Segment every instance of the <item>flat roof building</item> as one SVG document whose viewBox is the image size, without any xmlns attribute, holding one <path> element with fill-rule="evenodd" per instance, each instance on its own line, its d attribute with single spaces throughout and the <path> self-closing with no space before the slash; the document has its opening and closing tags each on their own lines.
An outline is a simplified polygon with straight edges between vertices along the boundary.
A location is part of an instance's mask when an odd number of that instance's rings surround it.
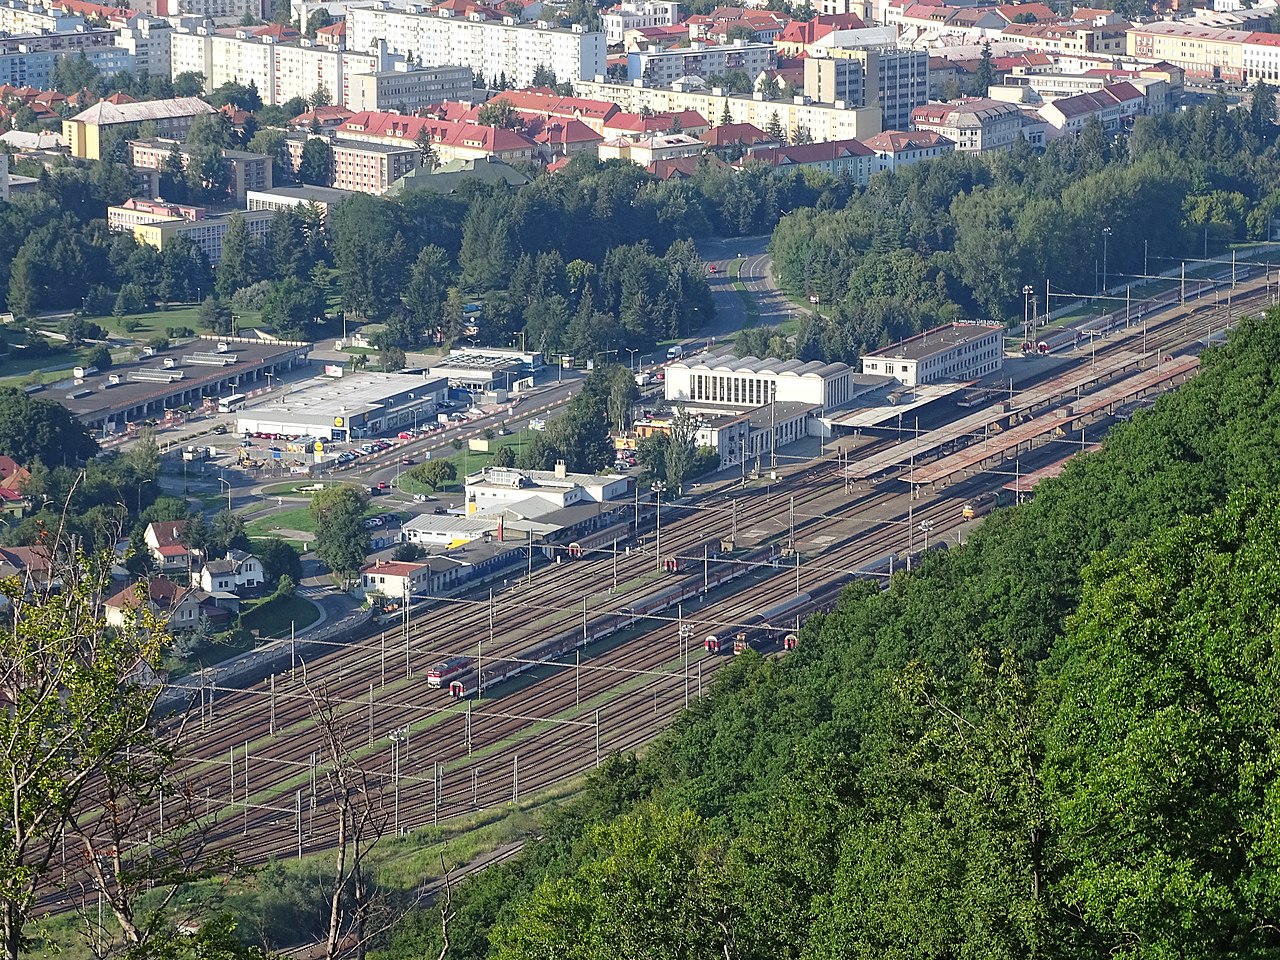
<svg viewBox="0 0 1280 960">
<path fill-rule="evenodd" d="M 48 387 L 50 396 L 79 418 L 91 432 L 106 434 L 121 431 L 127 423 L 163 417 L 167 411 L 189 405 L 200 406 L 207 398 L 244 391 L 265 384 L 268 376 L 276 376 L 308 363 L 311 344 L 292 342 L 266 342 L 226 337 L 206 339 L 160 352 L 146 347 L 143 356 L 136 361 L 116 363 L 107 374 L 92 374 Z"/>
<path fill-rule="evenodd" d="M 238 216 L 242 218 L 249 236 L 261 240 L 266 238 L 273 215 L 270 211 L 246 211 L 224 216 L 203 216 L 196 219 L 181 217 L 174 219 L 156 220 L 146 223 L 134 223 L 131 228 L 137 240 L 161 250 L 177 236 L 187 236 L 204 252 L 211 265 L 217 265 L 221 259 L 224 239 L 231 224 L 231 216 Z"/>
<path fill-rule="evenodd" d="M 892 376 L 906 386 L 915 386 L 942 380 L 969 380 L 978 378 L 1001 368 L 1003 364 L 1005 327 L 998 325 L 972 323 L 955 323 L 924 332 L 894 345 L 866 355 L 862 358 L 862 374 Z"/>
<path fill-rule="evenodd" d="M 450 386 L 474 391 L 509 390 L 515 381 L 530 375 L 531 365 L 510 351 L 490 351 L 482 348 L 474 351 L 451 351 L 449 356 L 442 359 L 429 368 L 430 376 L 446 379 Z"/>
<path fill-rule="evenodd" d="M 353 195 L 353 191 L 315 185 L 297 185 L 293 186 L 279 186 L 264 190 L 251 190 L 246 193 L 246 208 L 251 211 L 266 211 L 290 210 L 309 205 L 313 205 L 318 209 L 322 222 L 326 221 L 330 209 Z"/>
<path fill-rule="evenodd" d="M 405 374 L 383 373 L 358 373 L 337 378 L 320 377 L 293 387 L 271 404 L 245 411 L 236 421 L 240 433 L 272 433 L 291 436 L 301 435 L 340 441 L 374 436 L 381 433 L 429 422 L 439 401 L 445 398 L 448 389 L 445 380 Z"/>
<path fill-rule="evenodd" d="M 499 513 L 515 504 L 530 500 L 542 501 L 556 508 L 562 508 L 582 503 L 600 503 L 628 496 L 631 492 L 631 477 L 615 474 L 601 476 L 568 472 L 561 461 L 553 471 L 524 470 L 489 466 L 465 479 L 465 499 L 468 516 Z"/>
</svg>

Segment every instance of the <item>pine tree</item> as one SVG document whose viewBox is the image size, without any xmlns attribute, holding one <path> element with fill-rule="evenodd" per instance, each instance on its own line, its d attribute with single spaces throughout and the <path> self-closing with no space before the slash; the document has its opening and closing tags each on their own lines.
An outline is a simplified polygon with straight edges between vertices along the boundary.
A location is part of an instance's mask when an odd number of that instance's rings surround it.
<svg viewBox="0 0 1280 960">
<path fill-rule="evenodd" d="M 732 117 L 727 98 L 726 99 L 720 119 L 720 124 L 724 125 L 732 123 Z"/>
<path fill-rule="evenodd" d="M 765 131 L 769 138 L 780 144 L 786 144 L 787 140 L 786 133 L 782 125 L 776 109 L 772 113 L 767 124 Z"/>
<path fill-rule="evenodd" d="M 998 82 L 989 40 L 983 43 L 983 50 L 978 69 L 975 75 L 973 85 L 973 92 L 975 96 L 986 96 L 991 86 Z"/>
</svg>

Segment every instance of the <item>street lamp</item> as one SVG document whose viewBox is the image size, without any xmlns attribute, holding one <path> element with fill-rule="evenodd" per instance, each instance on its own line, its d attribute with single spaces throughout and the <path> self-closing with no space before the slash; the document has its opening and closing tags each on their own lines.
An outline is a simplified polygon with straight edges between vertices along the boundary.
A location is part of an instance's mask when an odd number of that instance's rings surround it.
<svg viewBox="0 0 1280 960">
<path fill-rule="evenodd" d="M 231 511 L 232 507 L 232 484 L 224 478 L 220 477 L 218 478 L 219 484 L 225 484 L 227 489 L 227 493 L 228 511 Z"/>
<path fill-rule="evenodd" d="M 629 363 L 631 372 L 634 373 L 635 369 L 635 355 L 639 352 L 639 348 L 624 348 L 629 354 Z"/>
<path fill-rule="evenodd" d="M 1112 233 L 1111 227 L 1104 227 L 1101 232 L 1103 240 L 1103 259 L 1102 282 L 1102 291 L 1105 292 L 1108 285 L 1107 281 L 1108 277 L 1108 239 Z"/>
<path fill-rule="evenodd" d="M 141 495 L 142 485 L 153 482 L 151 479 L 144 479 L 139 482 L 137 486 L 137 511 L 140 518 L 141 513 Z"/>
<path fill-rule="evenodd" d="M 1030 343 L 1031 332 L 1030 329 L 1030 297 L 1033 292 L 1033 287 L 1027 283 L 1022 289 L 1024 296 L 1024 343 Z"/>
<path fill-rule="evenodd" d="M 666 490 L 667 486 L 665 482 L 660 480 L 654 482 L 651 486 L 651 490 L 655 494 L 656 502 L 656 539 L 655 544 L 656 564 L 656 568 L 660 573 L 662 560 L 661 555 L 661 519 L 660 515 L 661 495 Z"/>
<path fill-rule="evenodd" d="M 920 521 L 919 528 L 924 535 L 924 549 L 926 553 L 929 548 L 929 535 L 934 526 L 934 521 L 928 519 Z"/>
<path fill-rule="evenodd" d="M 393 752 L 394 813 L 394 827 L 396 835 L 400 835 L 399 802 L 400 756 L 400 745 L 406 741 L 408 732 L 407 727 L 393 729 L 388 735 L 388 739 L 392 742 Z"/>
</svg>

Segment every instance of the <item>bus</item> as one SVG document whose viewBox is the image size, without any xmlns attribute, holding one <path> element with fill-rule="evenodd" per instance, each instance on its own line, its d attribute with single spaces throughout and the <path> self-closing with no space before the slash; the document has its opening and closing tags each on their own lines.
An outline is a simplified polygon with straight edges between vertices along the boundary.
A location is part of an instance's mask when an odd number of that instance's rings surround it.
<svg viewBox="0 0 1280 960">
<path fill-rule="evenodd" d="M 235 393 L 218 399 L 218 407 L 219 413 L 232 413 L 244 407 L 247 397 L 242 394 Z"/>
</svg>

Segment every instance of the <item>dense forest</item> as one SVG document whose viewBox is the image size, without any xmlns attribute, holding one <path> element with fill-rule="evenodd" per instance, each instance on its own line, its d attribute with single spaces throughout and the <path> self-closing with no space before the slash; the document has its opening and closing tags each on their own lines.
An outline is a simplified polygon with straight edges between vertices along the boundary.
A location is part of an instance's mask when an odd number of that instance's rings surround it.
<svg viewBox="0 0 1280 960">
<path fill-rule="evenodd" d="M 1280 789 L 1275 628 L 1280 590 L 1275 561 L 1280 538 L 1280 310 L 1242 324 L 1226 345 L 1207 354 L 1200 376 L 1113 432 L 1099 453 L 1075 459 L 1061 478 L 1042 483 L 1033 502 L 993 513 L 963 548 L 933 554 L 916 574 L 898 574 L 884 593 L 862 583 L 848 588 L 836 609 L 805 622 L 799 651 L 780 661 L 741 656 L 643 757 L 613 757 L 516 861 L 485 871 L 455 895 L 450 957 L 569 960 L 621 957 L 816 958 L 1265 957 L 1280 951 L 1276 804 Z M 435 956 L 439 949 L 440 916 L 427 910 L 399 927 L 381 957 Z"/>
</svg>

